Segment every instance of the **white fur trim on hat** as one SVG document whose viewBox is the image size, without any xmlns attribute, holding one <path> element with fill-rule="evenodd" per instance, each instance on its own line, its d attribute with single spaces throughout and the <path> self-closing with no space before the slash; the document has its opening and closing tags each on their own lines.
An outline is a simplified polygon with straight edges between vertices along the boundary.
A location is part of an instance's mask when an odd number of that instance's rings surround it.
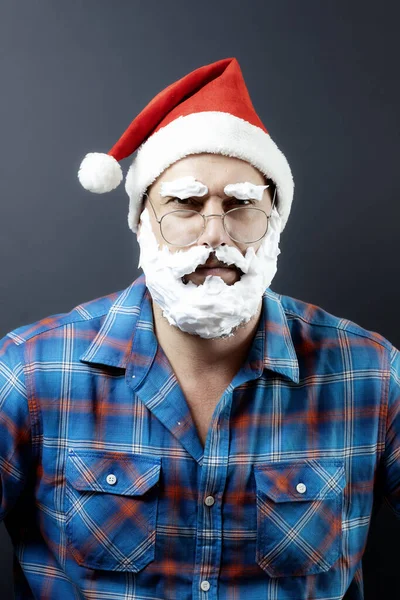
<svg viewBox="0 0 400 600">
<path fill-rule="evenodd" d="M 108 192 L 116 188 L 120 183 L 123 177 L 122 170 L 118 162 L 113 156 L 102 153 L 92 152 L 94 153 L 88 153 L 82 161 L 79 169 L 78 176 L 80 182 L 83 187 L 88 190 L 95 193 L 103 193 Z"/>
<path fill-rule="evenodd" d="M 258 127 L 229 113 L 209 111 L 179 117 L 152 135 L 142 144 L 132 162 L 126 178 L 125 188 L 130 199 L 128 219 L 128 223 L 133 232 L 137 230 L 143 195 L 146 190 L 166 168 L 183 157 L 204 152 L 235 157 L 250 163 L 276 184 L 278 203 L 277 208 L 282 220 L 282 232 L 288 219 L 293 198 L 294 186 L 291 170 L 285 157 L 268 134 Z"/>
</svg>

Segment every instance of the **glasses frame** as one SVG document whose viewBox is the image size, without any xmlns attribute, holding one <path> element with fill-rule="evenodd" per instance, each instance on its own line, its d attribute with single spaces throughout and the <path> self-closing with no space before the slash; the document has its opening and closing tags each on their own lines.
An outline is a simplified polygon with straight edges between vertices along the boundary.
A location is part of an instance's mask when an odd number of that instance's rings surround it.
<svg viewBox="0 0 400 600">
<path fill-rule="evenodd" d="M 155 218 L 160 227 L 160 232 L 165 242 L 174 247 L 187 247 L 195 244 L 205 231 L 207 224 L 207 219 L 210 217 L 221 217 L 224 229 L 229 238 L 238 243 L 245 244 L 253 244 L 264 238 L 268 231 L 269 223 L 274 206 L 277 192 L 277 187 L 275 184 L 274 194 L 271 209 L 271 213 L 268 215 L 264 210 L 257 207 L 250 207 L 242 206 L 231 209 L 222 214 L 211 214 L 207 215 L 190 209 L 178 209 L 168 212 L 159 219 L 149 196 L 145 191 L 144 196 L 148 199 L 154 213 Z M 265 233 L 259 238 L 249 242 L 245 242 L 236 239 L 230 235 L 225 226 L 225 217 L 234 211 L 246 209 L 257 210 L 264 213 L 267 218 L 267 225 Z M 200 215 L 203 219 L 203 228 L 201 232 L 195 240 L 188 244 L 174 244 L 170 242 L 164 237 L 162 229 L 162 220 L 167 216 L 174 213 L 183 211 L 193 213 Z"/>
</svg>

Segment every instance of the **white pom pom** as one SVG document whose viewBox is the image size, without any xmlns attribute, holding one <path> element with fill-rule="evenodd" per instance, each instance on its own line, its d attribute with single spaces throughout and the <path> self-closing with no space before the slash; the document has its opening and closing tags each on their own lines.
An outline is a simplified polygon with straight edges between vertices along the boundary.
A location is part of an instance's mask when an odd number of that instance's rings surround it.
<svg viewBox="0 0 400 600">
<path fill-rule="evenodd" d="M 116 188 L 120 183 L 123 177 L 121 168 L 117 160 L 113 157 L 107 154 L 94 152 L 95 153 L 88 153 L 83 160 L 80 166 L 78 174 L 79 181 L 84 188 L 95 193 L 103 193 L 108 192 Z"/>
</svg>

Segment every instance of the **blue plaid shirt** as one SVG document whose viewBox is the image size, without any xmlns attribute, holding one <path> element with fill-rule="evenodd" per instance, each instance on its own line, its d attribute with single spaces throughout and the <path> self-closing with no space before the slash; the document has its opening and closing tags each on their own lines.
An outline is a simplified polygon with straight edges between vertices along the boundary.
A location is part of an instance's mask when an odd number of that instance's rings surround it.
<svg viewBox="0 0 400 600">
<path fill-rule="evenodd" d="M 364 598 L 361 562 L 374 502 L 385 498 L 398 515 L 400 511 L 400 354 L 385 338 L 313 305 L 265 290 L 262 315 L 248 358 L 223 394 L 215 410 L 204 449 L 200 441 L 183 394 L 168 361 L 154 335 L 150 297 L 143 276 L 123 291 L 80 305 L 67 314 L 59 314 L 9 332 L 0 344 L 0 511 L 15 548 L 14 572 L 17 599 L 160 600 L 170 599 L 227 600 L 331 600 Z M 207 379 L 204 375 L 204 392 L 207 396 Z"/>
</svg>

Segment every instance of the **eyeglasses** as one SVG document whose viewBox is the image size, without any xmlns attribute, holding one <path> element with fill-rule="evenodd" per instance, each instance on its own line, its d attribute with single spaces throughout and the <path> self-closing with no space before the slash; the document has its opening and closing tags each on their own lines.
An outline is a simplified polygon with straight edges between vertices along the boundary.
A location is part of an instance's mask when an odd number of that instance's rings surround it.
<svg viewBox="0 0 400 600">
<path fill-rule="evenodd" d="M 266 235 L 271 214 L 267 215 L 265 211 L 256 207 L 235 207 L 222 214 L 213 214 L 205 215 L 195 210 L 187 209 L 178 209 L 167 213 L 159 219 L 149 196 L 145 193 L 153 210 L 156 220 L 160 227 L 160 231 L 163 238 L 167 243 L 173 246 L 185 247 L 194 244 L 203 234 L 207 225 L 207 219 L 213 217 L 221 217 L 225 232 L 232 240 L 239 243 L 250 244 L 260 241 Z M 271 212 L 274 206 L 277 191 L 275 186 Z"/>
</svg>

